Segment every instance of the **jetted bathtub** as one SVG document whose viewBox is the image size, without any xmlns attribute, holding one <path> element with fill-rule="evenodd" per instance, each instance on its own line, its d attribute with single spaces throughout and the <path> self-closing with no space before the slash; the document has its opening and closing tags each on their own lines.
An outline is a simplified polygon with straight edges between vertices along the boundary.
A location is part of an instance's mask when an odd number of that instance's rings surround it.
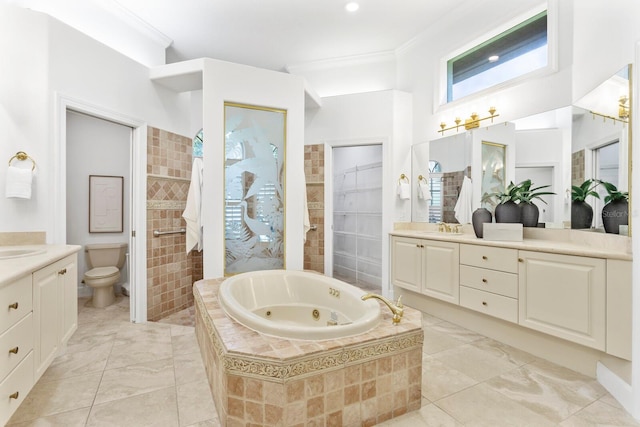
<svg viewBox="0 0 640 427">
<path fill-rule="evenodd" d="M 316 273 L 292 270 L 267 270 L 239 274 L 224 280 L 219 289 L 219 301 L 226 314 L 243 325 L 260 333 L 283 338 L 312 340 L 335 339 L 364 333 L 377 325 L 381 316 L 380 304 L 374 299 L 364 301 L 360 298 L 367 293 L 360 289 L 339 280 Z"/>
</svg>

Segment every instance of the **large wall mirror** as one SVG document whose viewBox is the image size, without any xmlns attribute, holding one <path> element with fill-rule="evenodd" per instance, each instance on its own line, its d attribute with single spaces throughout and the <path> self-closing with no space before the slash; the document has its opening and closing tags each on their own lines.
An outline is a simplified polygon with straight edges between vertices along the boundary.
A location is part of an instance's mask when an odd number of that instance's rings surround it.
<svg viewBox="0 0 640 427">
<path fill-rule="evenodd" d="M 505 183 L 520 182 L 530 178 L 535 185 L 549 185 L 548 190 L 557 194 L 543 197 L 545 203 L 538 201 L 540 215 L 539 222 L 550 228 L 571 228 L 572 185 L 580 185 L 588 179 L 599 180 L 614 184 L 618 191 L 628 193 L 630 184 L 629 151 L 631 147 L 630 128 L 630 65 L 608 79 L 573 105 L 504 123 L 457 133 L 412 146 L 412 182 L 423 182 L 422 186 L 416 185 L 412 205 L 412 220 L 416 222 L 456 222 L 454 209 L 464 175 L 482 177 L 482 155 L 480 149 L 474 150 L 474 139 L 507 144 L 505 160 Z M 601 213 L 608 195 L 604 185 L 595 187 L 601 198 L 590 197 L 586 200 L 593 208 L 593 220 L 588 230 L 605 232 Z M 481 205 L 478 195 L 474 199 L 473 210 Z M 505 128 L 513 124 L 513 134 L 505 133 Z M 438 172 L 432 171 L 434 163 L 438 165 Z M 479 183 L 473 190 L 480 193 Z M 622 234 L 627 233 L 627 227 L 622 227 Z M 513 146 L 508 145 L 510 140 L 514 142 Z M 420 175 L 424 181 L 417 180 Z"/>
</svg>

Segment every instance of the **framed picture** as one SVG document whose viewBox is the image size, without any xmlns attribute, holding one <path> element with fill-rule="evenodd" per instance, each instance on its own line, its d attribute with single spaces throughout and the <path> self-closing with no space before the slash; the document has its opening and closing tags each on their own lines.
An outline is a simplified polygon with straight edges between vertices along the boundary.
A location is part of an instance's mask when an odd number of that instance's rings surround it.
<svg viewBox="0 0 640 427">
<path fill-rule="evenodd" d="M 120 176 L 89 175 L 89 233 L 108 233 L 123 232 L 123 190 L 124 178 Z"/>
</svg>

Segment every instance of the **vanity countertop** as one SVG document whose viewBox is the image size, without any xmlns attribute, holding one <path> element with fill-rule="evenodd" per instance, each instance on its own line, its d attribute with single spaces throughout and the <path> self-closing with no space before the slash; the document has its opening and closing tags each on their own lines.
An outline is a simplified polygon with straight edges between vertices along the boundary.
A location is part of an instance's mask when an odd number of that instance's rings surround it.
<svg viewBox="0 0 640 427">
<path fill-rule="evenodd" d="M 82 248 L 78 245 L 45 245 L 0 246 L 0 288 L 32 272 L 50 264 L 55 261 L 77 252 Z M 11 256 L 12 251 L 35 251 L 31 254 L 20 256 Z"/>
<path fill-rule="evenodd" d="M 435 231 L 431 229 L 397 229 L 391 232 L 390 235 L 432 240 L 436 240 L 505 248 L 580 256 L 608 259 L 632 260 L 629 238 L 624 236 L 608 235 L 601 233 L 591 233 L 582 231 L 562 230 L 567 232 L 545 235 L 538 230 L 525 230 L 525 236 L 523 241 L 491 241 L 477 238 L 470 227 L 465 226 L 462 233 L 457 234 Z M 544 238 L 549 236 L 553 238 Z"/>
</svg>

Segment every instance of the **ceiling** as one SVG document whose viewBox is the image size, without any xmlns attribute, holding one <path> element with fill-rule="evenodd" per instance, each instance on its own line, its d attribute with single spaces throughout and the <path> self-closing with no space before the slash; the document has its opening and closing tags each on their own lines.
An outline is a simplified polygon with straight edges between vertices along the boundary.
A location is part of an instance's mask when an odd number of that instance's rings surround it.
<svg viewBox="0 0 640 427">
<path fill-rule="evenodd" d="M 437 21 L 461 8 L 475 7 L 481 0 L 359 0 L 360 8 L 356 13 L 348 13 L 344 8 L 348 0 L 94 0 L 8 0 L 46 12 L 66 22 L 65 15 L 73 14 L 95 19 L 117 9 L 129 16 L 127 21 L 146 28 L 150 26 L 172 42 L 166 51 L 167 63 L 206 57 L 275 70 L 284 70 L 289 66 L 330 59 L 393 51 L 415 38 Z"/>
</svg>

